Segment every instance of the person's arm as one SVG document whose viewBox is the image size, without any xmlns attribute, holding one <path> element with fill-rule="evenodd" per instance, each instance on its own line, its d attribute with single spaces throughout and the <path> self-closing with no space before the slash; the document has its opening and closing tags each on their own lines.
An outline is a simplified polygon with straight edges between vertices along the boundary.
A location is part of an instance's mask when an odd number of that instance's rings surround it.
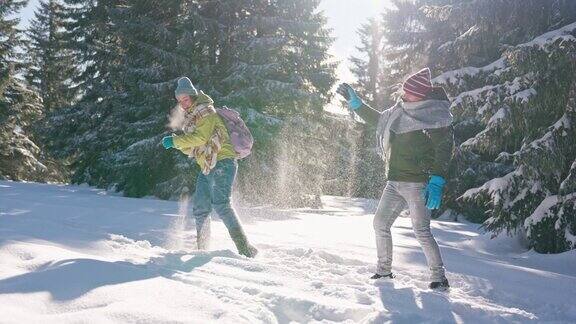
<svg viewBox="0 0 576 324">
<path fill-rule="evenodd" d="M 199 120 L 194 132 L 178 136 L 174 136 L 173 139 L 174 147 L 184 152 L 185 151 L 189 152 L 189 150 L 195 147 L 201 146 L 206 144 L 212 135 L 216 126 L 217 122 L 217 118 L 219 118 L 217 114 L 212 114 Z"/>
<path fill-rule="evenodd" d="M 377 125 L 381 114 L 379 111 L 371 107 L 365 103 L 363 102 L 361 107 L 358 109 L 354 111 L 361 119 L 365 121 L 367 125 L 373 126 Z"/>
<path fill-rule="evenodd" d="M 346 83 L 341 83 L 337 89 L 337 93 L 339 94 L 347 101 L 349 109 L 355 113 L 369 125 L 373 126 L 377 125 L 380 116 L 380 112 L 372 108 L 365 103 L 356 93 L 354 89 L 350 85 Z"/>
<path fill-rule="evenodd" d="M 452 124 L 451 126 L 435 129 L 431 129 L 427 130 L 428 136 L 430 137 L 434 151 L 434 161 L 430 173 L 430 177 L 423 195 L 426 197 L 426 207 L 429 209 L 439 209 L 441 205 L 443 188 L 446 183 L 446 180 L 454 146 L 453 129 Z"/>
<path fill-rule="evenodd" d="M 427 131 L 434 147 L 434 162 L 431 170 L 431 175 L 435 175 L 440 176 L 446 179 L 448 175 L 448 169 L 452 158 L 454 146 L 454 137 L 453 126 L 451 125 L 446 127 L 426 130 Z"/>
</svg>

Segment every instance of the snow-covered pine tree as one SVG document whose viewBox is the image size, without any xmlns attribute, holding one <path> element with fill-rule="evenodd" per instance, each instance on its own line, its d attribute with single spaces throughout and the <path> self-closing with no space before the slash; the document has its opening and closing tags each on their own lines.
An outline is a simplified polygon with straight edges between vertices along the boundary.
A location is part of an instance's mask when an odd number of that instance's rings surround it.
<svg viewBox="0 0 576 324">
<path fill-rule="evenodd" d="M 76 64 L 72 52 L 67 45 L 64 26 L 66 15 L 63 4 L 58 0 L 44 0 L 39 2 L 38 8 L 35 13 L 35 17 L 31 21 L 27 31 L 27 40 L 25 48 L 27 63 L 26 79 L 40 94 L 45 111 L 50 112 L 62 107 L 71 105 L 76 98 L 76 89 L 72 81 L 76 74 L 75 68 Z"/>
<path fill-rule="evenodd" d="M 117 89 L 122 84 L 118 82 L 121 78 L 118 68 L 122 52 L 117 30 L 111 19 L 111 10 L 125 5 L 127 1 L 121 0 L 64 0 L 68 22 L 65 26 L 68 32 L 66 42 L 74 50 L 74 54 L 78 59 L 77 64 L 82 68 L 74 81 L 79 85 L 83 95 L 83 103 L 90 105 L 96 102 L 101 102 Z"/>
<path fill-rule="evenodd" d="M 507 166 L 506 173 L 464 193 L 462 199 L 466 210 L 471 206 L 487 206 L 485 228 L 495 233 L 505 231 L 509 233 L 526 232 L 530 247 L 539 252 L 559 252 L 574 248 L 573 223 L 576 215 L 569 205 L 573 179 L 570 175 L 572 165 L 576 155 L 574 139 L 576 135 L 571 127 L 574 122 L 573 103 L 570 99 L 570 86 L 574 83 L 576 71 L 573 58 L 576 53 L 576 23 L 546 34 L 531 42 L 519 45 L 507 51 L 505 58 L 492 74 L 502 72 L 497 80 L 501 82 L 461 94 L 455 103 L 455 110 L 467 110 L 466 103 L 481 107 L 478 113 L 484 127 L 481 132 L 462 143 L 461 149 L 479 154 L 480 161 L 490 161 L 494 164 Z"/>
<path fill-rule="evenodd" d="M 260 90 L 255 98 L 262 103 L 262 111 L 285 119 L 278 134 L 267 150 L 275 153 L 276 174 L 272 174 L 272 179 L 277 179 L 277 201 L 290 205 L 319 206 L 319 197 L 322 193 L 326 173 L 331 171 L 328 167 L 329 157 L 336 153 L 337 141 L 330 135 L 333 130 L 327 127 L 330 123 L 322 113 L 324 105 L 329 101 L 331 88 L 335 81 L 335 63 L 329 63 L 330 56 L 328 52 L 332 39 L 325 26 L 326 20 L 322 12 L 317 12 L 320 1 L 293 0 L 289 1 L 272 1 L 273 6 L 264 6 L 258 10 L 258 15 L 252 21 L 253 26 L 257 31 L 256 37 L 244 44 L 239 44 L 241 51 L 240 62 L 252 57 L 261 56 L 262 61 L 248 60 L 251 69 L 261 65 L 273 64 L 270 74 L 257 75 L 255 79 L 249 79 L 248 89 Z M 234 82 L 229 84 L 234 88 Z"/>
<path fill-rule="evenodd" d="M 192 164 L 184 158 L 163 150 L 159 143 L 166 130 L 168 111 L 174 106 L 173 87 L 178 76 L 186 75 L 190 68 L 190 60 L 177 52 L 179 33 L 178 27 L 180 11 L 187 5 L 179 1 L 126 1 L 85 3 L 73 9 L 74 24 L 70 24 L 73 41 L 86 42 L 78 48 L 86 68 L 78 78 L 85 93 L 82 99 L 76 106 L 52 117 L 52 127 L 56 126 L 53 136 L 65 139 L 58 145 L 65 148 L 65 153 L 73 154 L 76 172 L 74 181 L 105 187 L 112 187 L 129 196 L 141 196 L 155 193 L 162 197 L 176 196 L 185 187 L 190 186 L 193 178 Z M 83 35 L 81 26 L 101 26 L 104 30 L 88 28 Z"/>
<path fill-rule="evenodd" d="M 328 101 L 330 88 L 334 81 L 335 64 L 329 62 L 328 49 L 332 41 L 325 27 L 325 17 L 317 9 L 319 1 L 260 1 L 252 0 L 234 1 L 224 0 L 200 3 L 200 14 L 207 19 L 211 19 L 216 23 L 208 24 L 207 33 L 211 37 L 206 44 L 209 55 L 208 69 L 211 75 L 207 80 L 200 80 L 201 85 L 211 90 L 217 102 L 240 110 L 248 120 L 254 120 L 253 116 L 265 115 L 283 120 L 278 123 L 249 123 L 256 142 L 253 155 L 241 163 L 240 186 L 244 192 L 249 192 L 253 196 L 274 196 L 279 200 L 290 204 L 303 202 L 301 193 L 319 194 L 325 167 L 320 161 L 323 155 L 311 143 L 313 129 L 320 127 L 322 106 Z M 278 179 L 278 173 L 287 174 L 288 178 Z M 291 152 L 287 161 L 282 158 L 287 152 Z M 266 117 L 257 117 L 258 121 L 266 121 Z M 272 183 L 278 190 L 271 190 Z"/>
<path fill-rule="evenodd" d="M 112 186 L 130 196 L 139 196 L 155 193 L 163 198 L 172 195 L 172 183 L 165 182 L 176 174 L 188 175 L 193 172 L 177 172 L 174 167 L 174 155 L 166 154 L 157 145 L 167 123 L 166 116 L 173 102 L 173 93 L 169 89 L 179 73 L 185 74 L 189 64 L 175 64 L 167 58 L 165 48 L 168 42 L 173 50 L 177 44 L 176 36 L 166 37 L 166 21 L 157 21 L 158 17 L 166 13 L 166 8 L 185 7 L 187 3 L 171 2 L 165 6 L 159 2 L 148 2 L 76 0 L 65 0 L 67 17 L 67 42 L 73 50 L 81 69 L 75 79 L 82 96 L 80 101 L 70 108 L 56 112 L 48 120 L 46 141 L 54 152 L 69 159 L 74 173 L 73 181 L 107 188 Z M 178 22 L 178 14 L 171 11 L 169 21 Z M 187 163 L 177 165 L 190 169 Z M 155 187 L 159 183 L 165 183 L 160 187 Z M 179 184 L 180 189 L 187 184 Z"/>
<path fill-rule="evenodd" d="M 178 0 L 164 1 L 148 0 L 144 1 L 127 1 L 125 5 L 111 10 L 111 17 L 115 24 L 123 53 L 120 64 L 122 72 L 122 99 L 120 105 L 113 110 L 106 120 L 106 138 L 113 143 L 110 151 L 102 156 L 103 166 L 109 174 L 108 182 L 129 196 L 140 196 L 153 193 L 162 197 L 178 197 L 185 187 L 191 188 L 195 179 L 193 164 L 188 158 L 174 151 L 166 152 L 160 144 L 161 138 L 167 134 L 167 114 L 176 104 L 174 97 L 174 84 L 179 76 L 187 75 L 193 62 L 183 53 L 177 53 L 179 34 L 179 19 L 181 9 L 189 4 Z"/>
<path fill-rule="evenodd" d="M 542 137 L 525 146 L 519 155 L 522 162 L 530 174 L 536 174 L 541 177 L 550 174 L 554 175 L 552 181 L 547 181 L 552 189 L 520 226 L 524 227 L 531 245 L 539 253 L 560 252 L 576 248 L 576 106 L 576 78 L 573 78 L 563 116 L 556 123 L 552 125 Z M 572 53 L 572 71 L 576 74 L 576 52 Z M 491 218 L 487 224 L 492 227 Z"/>
<path fill-rule="evenodd" d="M 392 83 L 391 84 L 402 82 L 404 77 L 408 74 L 430 64 L 430 59 L 429 50 L 432 43 L 437 42 L 441 35 L 438 31 L 433 29 L 426 25 L 427 19 L 426 13 L 423 9 L 427 6 L 439 3 L 443 4 L 448 1 L 436 0 L 393 0 L 394 9 L 386 10 L 382 15 L 382 19 L 381 23 L 386 41 L 384 55 L 390 67 L 389 77 Z"/>
<path fill-rule="evenodd" d="M 431 35 L 435 35 L 438 41 L 432 43 L 429 52 L 431 65 L 435 66 L 439 71 L 451 70 L 463 66 L 483 66 L 497 59 L 506 47 L 521 43 L 546 31 L 549 25 L 548 21 L 551 15 L 552 7 L 551 2 L 538 0 L 515 1 L 503 0 L 492 0 L 488 1 L 457 1 L 447 5 L 426 5 L 419 9 L 425 16 L 425 24 Z"/>
<path fill-rule="evenodd" d="M 26 1 L 18 1 L 9 0 L 0 2 L 0 179 L 39 181 L 64 181 L 64 171 L 53 162 L 35 142 L 34 133 L 37 122 L 43 114 L 40 98 L 20 77 L 23 71 L 22 59 L 18 52 L 23 47 L 22 31 L 16 28 L 19 20 L 14 15 L 26 5 Z"/>
<path fill-rule="evenodd" d="M 391 72 L 400 79 L 412 69 L 426 65 L 431 67 L 434 74 L 464 66 L 482 66 L 497 59 L 506 47 L 521 43 L 544 32 L 549 28 L 553 14 L 553 4 L 568 16 L 575 5 L 569 1 L 513 0 L 465 1 L 437 0 L 394 0 L 395 9 L 384 11 L 382 23 L 389 48 L 386 52 L 386 56 L 396 69 Z"/>
<path fill-rule="evenodd" d="M 239 184 L 251 194 L 255 187 L 270 195 L 270 181 L 274 180 L 280 166 L 273 143 L 279 130 L 289 124 L 262 112 L 284 116 L 307 114 L 306 122 L 315 124 L 334 79 L 334 65 L 326 63 L 328 46 L 331 40 L 325 28 L 323 15 L 314 11 L 318 2 L 286 1 L 282 2 L 232 1 L 109 1 L 66 0 L 70 10 L 71 23 L 67 25 L 72 42 L 76 42 L 83 69 L 76 80 L 83 92 L 83 97 L 74 107 L 55 114 L 51 119 L 50 143 L 61 155 L 70 157 L 76 172 L 74 181 L 104 187 L 112 186 L 130 196 L 153 194 L 163 197 L 177 196 L 184 187 L 193 185 L 196 172 L 192 162 L 182 155 L 163 151 L 158 144 L 166 123 L 166 114 L 174 103 L 173 86 L 178 76 L 188 75 L 198 87 L 214 97 L 217 105 L 229 104 L 240 111 L 249 123 L 257 144 L 253 155 L 242 164 L 253 172 L 240 172 Z M 323 153 L 303 144 L 308 133 L 296 133 L 303 138 L 297 141 L 293 133 L 289 132 L 292 146 L 298 144 L 306 164 L 297 170 L 309 172 L 308 176 L 294 174 L 294 179 L 310 179 L 308 184 L 301 181 L 292 182 L 315 194 L 321 185 L 322 164 L 314 161 Z M 245 82 L 235 76 L 243 76 L 250 82 Z M 302 161 L 288 160 L 296 166 Z M 263 181 L 260 185 L 254 183 L 254 178 Z M 309 133 L 316 126 L 304 128 Z M 268 54 L 262 57 L 260 50 Z"/>
<path fill-rule="evenodd" d="M 236 107 L 248 107 L 277 116 L 301 115 L 321 112 L 323 104 L 327 102 L 331 86 L 334 82 L 334 63 L 328 63 L 329 56 L 328 49 L 332 41 L 328 31 L 325 27 L 325 18 L 321 12 L 317 12 L 319 0 L 262 1 L 247 0 L 245 1 L 221 1 L 230 7 L 236 9 L 237 15 L 225 14 L 229 18 L 223 22 L 226 43 L 221 46 L 222 54 L 220 58 L 222 63 L 221 69 L 223 77 L 222 86 L 223 99 L 226 103 Z"/>
<path fill-rule="evenodd" d="M 437 5 L 429 4 L 418 9 L 425 15 L 423 22 L 431 36 L 441 35 L 440 40 L 435 42 L 428 52 L 430 65 L 434 71 L 440 72 L 464 66 L 483 66 L 498 59 L 506 48 L 528 40 L 547 30 L 548 18 L 552 11 L 550 4 L 540 1 L 498 1 L 454 2 L 448 5 Z M 462 193 L 462 189 L 471 187 L 476 180 L 482 182 L 506 173 L 509 169 L 506 164 L 483 160 L 468 150 L 458 150 L 457 159 L 461 161 L 460 165 L 475 165 L 471 168 L 465 168 L 457 172 L 458 178 L 447 187 L 451 188 L 445 206 L 454 207 L 454 200 Z M 464 141 L 481 130 L 482 126 L 477 119 L 468 118 L 454 125 L 457 141 Z M 469 217 L 479 221 L 486 219 L 482 208 L 469 208 Z M 475 80 L 462 80 L 469 88 L 457 90 L 451 89 L 452 94 L 478 87 L 481 83 L 474 84 Z M 567 12 L 571 12 L 569 3 L 565 3 L 563 9 Z"/>
<path fill-rule="evenodd" d="M 574 247 L 574 214 L 570 195 L 573 167 L 572 139 L 567 120 L 572 104 L 567 104 L 569 88 L 574 76 L 574 66 L 570 63 L 573 50 L 574 33 L 570 23 L 576 21 L 576 3 L 572 1 L 399 1 L 398 9 L 385 13 L 383 23 L 390 48 L 388 56 L 401 75 L 409 72 L 410 63 L 423 62 L 430 66 L 436 73 L 457 68 L 446 72 L 433 81 L 438 85 L 443 85 L 454 98 L 453 109 L 456 119 L 455 128 L 458 147 L 456 175 L 449 184 L 445 207 L 454 208 L 471 219 L 485 223 L 485 227 L 496 234 L 501 231 L 514 232 L 526 232 L 529 245 L 539 252 L 558 252 Z M 540 35 L 558 26 L 562 27 L 548 34 Z"/>
<path fill-rule="evenodd" d="M 214 99 L 218 99 L 223 96 L 219 91 L 220 80 L 223 78 L 219 69 L 223 62 L 224 50 L 226 42 L 223 36 L 225 29 L 224 25 L 221 20 L 228 14 L 234 15 L 233 10 L 230 14 L 223 9 L 220 1 L 204 0 L 202 1 L 190 1 L 181 5 L 181 14 L 174 18 L 177 22 L 178 30 L 179 28 L 176 53 L 188 59 L 188 65 L 181 70 L 191 79 L 194 84 L 208 94 Z"/>
<path fill-rule="evenodd" d="M 451 197 L 457 197 L 466 189 L 477 187 L 463 193 L 459 210 L 479 221 L 485 221 L 484 226 L 495 233 L 502 231 L 527 233 L 529 245 L 539 252 L 558 252 L 574 247 L 569 228 L 574 215 L 568 206 L 561 210 L 550 197 L 565 197 L 560 188 L 568 187 L 570 167 L 574 159 L 573 146 L 569 119 L 571 106 L 567 104 L 570 85 L 576 72 L 570 58 L 575 54 L 576 25 L 570 24 L 559 29 L 535 38 L 529 42 L 507 47 L 501 58 L 481 68 L 470 67 L 447 72 L 433 81 L 447 86 L 451 93 L 459 93 L 452 104 L 456 119 L 456 128 L 463 130 L 468 128 L 469 132 L 457 132 L 463 159 L 460 164 L 460 174 L 452 188 Z M 528 38 L 533 31 L 516 32 Z M 575 17 L 566 15 L 567 21 L 576 21 Z M 542 30 L 548 30 L 547 26 L 542 25 Z"/>
<path fill-rule="evenodd" d="M 111 10 L 120 6 L 125 5 L 125 1 L 105 0 L 65 0 L 66 30 L 64 42 L 72 49 L 76 60 L 77 73 L 73 81 L 82 97 L 73 106 L 55 111 L 48 117 L 43 140 L 51 151 L 59 158 L 68 159 L 73 172 L 72 182 L 88 184 L 106 188 L 108 172 L 102 166 L 102 154 L 113 150 L 115 139 L 111 140 L 107 137 L 106 119 L 123 100 L 123 70 L 120 64 L 123 51 L 116 26 L 111 19 Z"/>
<path fill-rule="evenodd" d="M 17 28 L 19 19 L 15 17 L 18 11 L 26 6 L 27 1 L 18 1 L 17 0 L 0 2 L 0 39 L 0 89 L 1 93 L 0 104 L 0 118 L 6 122 L 18 123 L 20 128 L 30 126 L 30 122 L 38 118 L 42 114 L 40 103 L 37 97 L 37 94 L 30 90 L 19 76 L 22 72 L 23 65 L 22 56 L 18 51 L 24 44 L 22 37 L 22 31 Z"/>
</svg>

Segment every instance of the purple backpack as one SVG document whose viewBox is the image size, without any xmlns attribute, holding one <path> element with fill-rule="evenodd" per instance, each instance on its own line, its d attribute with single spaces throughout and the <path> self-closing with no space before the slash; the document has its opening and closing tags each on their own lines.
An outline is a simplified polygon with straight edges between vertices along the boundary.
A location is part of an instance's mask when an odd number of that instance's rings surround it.
<svg viewBox="0 0 576 324">
<path fill-rule="evenodd" d="M 242 119 L 237 111 L 226 107 L 218 108 L 216 110 L 218 114 L 222 119 L 227 129 L 234 149 L 240 159 L 244 158 L 250 154 L 254 142 L 253 137 L 245 123 Z"/>
</svg>

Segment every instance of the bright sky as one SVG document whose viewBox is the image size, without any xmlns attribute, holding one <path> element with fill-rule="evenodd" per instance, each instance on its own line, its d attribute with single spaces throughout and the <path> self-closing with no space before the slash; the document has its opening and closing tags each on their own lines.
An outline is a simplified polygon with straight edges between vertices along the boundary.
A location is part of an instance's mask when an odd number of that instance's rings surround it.
<svg viewBox="0 0 576 324">
<path fill-rule="evenodd" d="M 348 59 L 351 55 L 357 55 L 356 48 L 359 44 L 357 33 L 358 28 L 370 18 L 378 16 L 384 9 L 393 7 L 390 0 L 322 0 L 320 7 L 324 12 L 328 19 L 328 25 L 332 30 L 333 35 L 336 39 L 332 47 L 331 52 L 341 63 L 338 69 L 338 76 L 341 81 L 352 81 L 355 79 L 348 68 L 349 64 Z"/>
</svg>

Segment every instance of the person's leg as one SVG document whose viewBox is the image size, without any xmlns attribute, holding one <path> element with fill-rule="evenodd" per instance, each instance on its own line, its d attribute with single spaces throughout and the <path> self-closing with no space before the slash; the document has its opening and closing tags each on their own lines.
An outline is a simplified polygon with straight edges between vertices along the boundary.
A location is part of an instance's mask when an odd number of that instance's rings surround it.
<svg viewBox="0 0 576 324">
<path fill-rule="evenodd" d="M 376 274 L 385 276 L 391 273 L 391 268 L 393 257 L 393 245 L 391 233 L 391 227 L 394 222 L 400 213 L 405 207 L 406 204 L 403 197 L 397 192 L 396 186 L 397 182 L 388 181 L 381 197 L 374 217 L 373 226 L 375 231 L 377 251 L 378 261 L 377 263 Z"/>
<path fill-rule="evenodd" d="M 431 274 L 431 282 L 442 282 L 445 278 L 445 271 L 440 251 L 438 245 L 431 232 L 430 225 L 431 211 L 426 206 L 426 201 L 422 194 L 425 189 L 425 183 L 406 182 L 401 185 L 399 191 L 407 201 L 413 228 L 416 238 L 421 246 L 425 255 Z"/>
<path fill-rule="evenodd" d="M 230 159 L 219 161 L 211 173 L 214 183 L 212 190 L 212 203 L 215 210 L 227 228 L 231 237 L 235 244 L 239 253 L 248 257 L 253 257 L 257 254 L 257 249 L 250 245 L 236 212 L 231 204 L 231 197 L 233 184 L 237 173 L 237 161 Z"/>
<path fill-rule="evenodd" d="M 196 186 L 193 198 L 193 215 L 195 219 L 197 235 L 197 245 L 199 250 L 205 250 L 209 249 L 211 232 L 210 227 L 210 213 L 212 209 L 210 184 L 208 179 L 204 174 L 200 173 L 197 178 Z"/>
</svg>

